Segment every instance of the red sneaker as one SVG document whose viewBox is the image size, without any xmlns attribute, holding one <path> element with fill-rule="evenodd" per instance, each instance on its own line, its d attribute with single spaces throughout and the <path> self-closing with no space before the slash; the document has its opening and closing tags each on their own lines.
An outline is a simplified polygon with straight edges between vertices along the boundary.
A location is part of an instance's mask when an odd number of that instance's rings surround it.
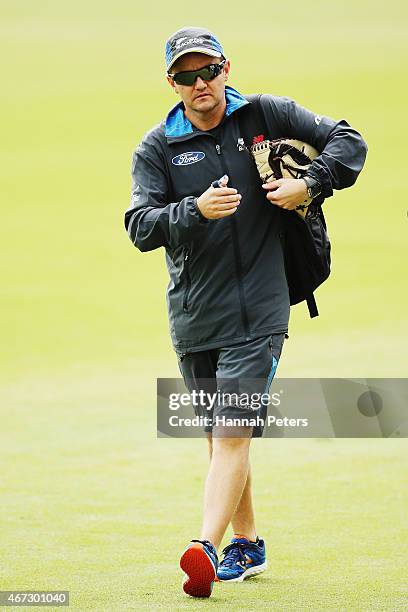
<svg viewBox="0 0 408 612">
<path fill-rule="evenodd" d="M 183 589 L 185 593 L 193 597 L 210 597 L 217 576 L 218 562 L 218 557 L 215 547 L 208 541 L 192 540 L 180 559 L 180 568 L 187 574 L 187 578 L 183 584 Z"/>
</svg>

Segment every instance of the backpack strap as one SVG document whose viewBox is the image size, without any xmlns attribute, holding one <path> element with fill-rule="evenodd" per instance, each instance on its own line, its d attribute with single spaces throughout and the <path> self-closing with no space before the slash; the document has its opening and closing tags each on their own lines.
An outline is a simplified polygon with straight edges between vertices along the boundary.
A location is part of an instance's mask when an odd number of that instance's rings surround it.
<svg viewBox="0 0 408 612">
<path fill-rule="evenodd" d="M 250 95 L 246 95 L 246 99 L 251 102 L 258 118 L 259 124 L 261 126 L 265 136 L 265 138 L 268 138 L 268 128 L 266 122 L 265 115 L 261 103 L 261 98 L 262 94 L 254 94 Z M 313 318 L 319 316 L 319 314 L 315 298 L 312 291 L 305 299 L 309 312 L 310 318 Z"/>
<path fill-rule="evenodd" d="M 265 136 L 267 139 L 268 128 L 267 128 L 265 116 L 260 102 L 262 94 L 251 94 L 246 96 L 245 96 L 248 101 L 252 103 L 255 110 L 261 126 Z"/>
<path fill-rule="evenodd" d="M 313 292 L 311 295 L 306 298 L 306 300 L 310 316 L 310 318 L 313 318 L 319 316 L 319 314 Z"/>
</svg>

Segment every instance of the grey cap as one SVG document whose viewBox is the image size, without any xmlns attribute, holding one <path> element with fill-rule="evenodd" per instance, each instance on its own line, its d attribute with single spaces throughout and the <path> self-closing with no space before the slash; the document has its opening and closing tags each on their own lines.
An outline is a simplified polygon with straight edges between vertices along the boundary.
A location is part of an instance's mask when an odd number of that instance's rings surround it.
<svg viewBox="0 0 408 612">
<path fill-rule="evenodd" d="M 224 55 L 223 49 L 217 38 L 209 31 L 203 28 L 191 27 L 184 27 L 170 36 L 166 43 L 166 62 L 167 72 L 169 72 L 173 64 L 178 58 L 187 53 L 196 52 L 219 58 Z"/>
</svg>

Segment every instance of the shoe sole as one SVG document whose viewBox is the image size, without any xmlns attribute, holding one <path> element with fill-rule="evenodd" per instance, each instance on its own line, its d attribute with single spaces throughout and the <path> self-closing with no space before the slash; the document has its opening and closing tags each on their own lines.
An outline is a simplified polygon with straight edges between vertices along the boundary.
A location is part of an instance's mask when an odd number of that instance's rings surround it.
<svg viewBox="0 0 408 612">
<path fill-rule="evenodd" d="M 188 548 L 183 554 L 180 560 L 180 567 L 186 573 L 188 577 L 183 584 L 183 589 L 186 594 L 195 597 L 210 597 L 216 577 L 216 570 L 210 558 L 205 551 L 203 544 L 197 543 Z"/>
<path fill-rule="evenodd" d="M 263 572 L 267 569 L 267 560 L 264 563 L 248 569 L 241 575 L 239 577 L 230 579 L 225 579 L 218 577 L 218 580 L 221 582 L 231 583 L 232 582 L 243 582 L 246 578 L 254 576 L 259 574 Z"/>
</svg>

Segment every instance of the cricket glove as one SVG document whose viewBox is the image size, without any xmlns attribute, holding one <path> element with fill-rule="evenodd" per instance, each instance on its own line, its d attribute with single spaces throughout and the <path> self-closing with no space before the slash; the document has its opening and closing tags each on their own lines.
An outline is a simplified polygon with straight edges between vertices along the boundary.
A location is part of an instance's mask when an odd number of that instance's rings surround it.
<svg viewBox="0 0 408 612">
<path fill-rule="evenodd" d="M 298 179 L 303 177 L 306 173 L 313 159 L 319 155 L 318 151 L 310 145 L 304 142 L 294 139 L 282 138 L 270 141 L 266 140 L 253 145 L 250 150 L 257 167 L 257 169 L 263 183 L 269 182 L 283 178 L 291 178 Z M 308 211 L 309 206 L 313 200 L 307 196 L 305 201 L 297 206 L 295 210 L 302 216 L 305 217 Z"/>
</svg>

